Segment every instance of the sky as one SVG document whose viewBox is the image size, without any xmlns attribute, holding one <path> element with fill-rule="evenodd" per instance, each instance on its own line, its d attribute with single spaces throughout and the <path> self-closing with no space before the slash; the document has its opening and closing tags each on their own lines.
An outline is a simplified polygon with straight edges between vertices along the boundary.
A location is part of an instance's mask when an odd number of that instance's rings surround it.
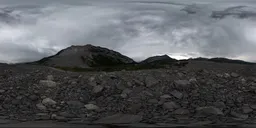
<svg viewBox="0 0 256 128">
<path fill-rule="evenodd" d="M 224 57 L 249 61 L 256 62 L 256 35 L 256 1 L 252 0 L 71 0 L 0 0 L 0 62 L 9 63 L 14 63 L 32 61 L 38 60 L 44 57 L 56 54 L 60 50 L 73 45 L 81 45 L 90 44 L 109 48 L 117 51 L 137 61 L 139 61 L 151 56 L 167 54 L 171 57 L 178 59 L 182 59 L 200 57 Z M 213 18 L 213 14 L 218 17 Z"/>
</svg>

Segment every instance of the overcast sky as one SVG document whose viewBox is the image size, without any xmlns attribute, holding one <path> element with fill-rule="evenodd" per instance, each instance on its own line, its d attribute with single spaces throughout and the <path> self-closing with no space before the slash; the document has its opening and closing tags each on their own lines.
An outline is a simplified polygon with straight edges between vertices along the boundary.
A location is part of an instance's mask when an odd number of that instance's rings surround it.
<svg viewBox="0 0 256 128">
<path fill-rule="evenodd" d="M 145 0 L 72 0 L 1 0 L 0 4 L 3 11 L 0 11 L 0 62 L 8 62 L 12 63 L 37 60 L 43 57 L 55 54 L 58 51 L 71 45 L 79 45 L 90 44 L 102 46 L 118 51 L 138 61 L 154 55 L 158 55 L 167 54 L 172 57 L 180 59 L 194 57 L 224 57 L 247 60 L 248 61 L 256 61 L 255 53 L 256 45 L 256 18 L 254 14 L 256 15 L 256 1 L 252 0 L 177 0 L 170 1 Z M 211 17 L 213 11 L 224 11 L 228 8 L 236 7 L 242 5 L 246 7 L 234 9 L 231 13 L 240 14 L 245 12 L 253 15 L 246 18 L 240 18 L 232 15 L 221 19 L 216 19 Z M 195 12 L 194 14 L 189 14 L 183 9 Z"/>
</svg>

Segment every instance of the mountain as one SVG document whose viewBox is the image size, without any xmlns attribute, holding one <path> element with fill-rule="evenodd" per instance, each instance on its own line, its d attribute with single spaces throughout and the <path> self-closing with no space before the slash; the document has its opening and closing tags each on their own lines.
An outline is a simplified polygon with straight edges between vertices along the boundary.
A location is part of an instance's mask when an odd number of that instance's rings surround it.
<svg viewBox="0 0 256 128">
<path fill-rule="evenodd" d="M 241 64 L 256 64 L 254 63 L 248 62 L 240 60 L 236 60 L 225 58 L 218 57 L 214 58 L 209 58 L 211 59 L 205 58 L 200 57 L 198 58 L 191 59 L 189 60 L 202 61 L 208 61 L 220 63 L 226 63 Z"/>
<path fill-rule="evenodd" d="M 136 63 L 135 62 L 135 61 L 130 58 L 112 50 L 105 48 L 97 46 L 90 45 L 88 44 L 89 45 L 79 46 L 72 46 L 62 50 L 55 55 L 48 57 L 42 59 L 36 62 L 35 63 L 48 66 L 59 67 L 70 67 L 85 68 L 100 67 L 109 66 L 113 66 Z"/>
</svg>

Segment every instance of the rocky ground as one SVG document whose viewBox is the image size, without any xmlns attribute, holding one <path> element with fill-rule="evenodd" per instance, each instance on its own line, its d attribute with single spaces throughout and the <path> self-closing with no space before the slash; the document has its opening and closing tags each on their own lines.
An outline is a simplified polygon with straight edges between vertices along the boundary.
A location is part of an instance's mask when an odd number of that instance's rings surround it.
<svg viewBox="0 0 256 128">
<path fill-rule="evenodd" d="M 254 66 L 250 66 L 235 64 L 222 64 L 210 62 L 190 62 L 185 68 L 171 67 L 167 69 L 160 69 L 129 71 L 101 72 L 70 72 L 43 66 L 29 65 L 0 65 L 0 124 L 17 122 L 36 121 L 45 121 L 50 120 L 60 122 L 75 123 L 98 124 L 136 124 L 138 123 L 160 125 L 175 124 L 197 124 L 201 125 L 218 124 L 256 124 L 256 76 L 253 70 Z"/>
</svg>

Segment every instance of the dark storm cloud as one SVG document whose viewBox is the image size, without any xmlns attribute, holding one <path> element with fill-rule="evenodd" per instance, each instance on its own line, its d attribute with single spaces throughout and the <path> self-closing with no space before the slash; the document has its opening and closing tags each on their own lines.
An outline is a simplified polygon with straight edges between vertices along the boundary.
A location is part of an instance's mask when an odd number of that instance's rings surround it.
<svg viewBox="0 0 256 128">
<path fill-rule="evenodd" d="M 241 1 L 236 2 L 222 1 L 218 2 L 210 0 L 197 0 L 192 2 L 187 0 L 165 1 L 157 2 L 152 0 L 144 1 L 112 0 L 108 2 L 102 2 L 102 0 L 89 1 L 76 0 L 72 2 L 68 0 L 64 1 L 56 0 L 47 1 L 27 0 L 21 2 L 18 0 L 12 0 L 4 1 L 0 1 L 4 8 L 13 8 L 12 12 L 7 14 L 15 19 L 19 19 L 17 23 L 7 22 L 0 22 L 0 61 L 5 62 L 19 62 L 36 60 L 42 57 L 52 55 L 62 49 L 71 45 L 78 45 L 89 44 L 104 46 L 118 51 L 137 60 L 140 60 L 153 55 L 166 54 L 176 58 L 185 58 L 202 56 L 203 57 L 228 57 L 254 61 L 254 50 L 256 47 L 256 38 L 253 33 L 256 33 L 256 26 L 254 18 L 240 19 L 233 17 L 226 17 L 220 20 L 211 18 L 212 11 L 220 11 L 232 7 L 241 6 Z M 256 4 L 252 2 L 243 2 L 243 6 L 249 6 L 252 10 Z M 195 11 L 196 13 L 191 14 L 187 11 Z"/>
</svg>

